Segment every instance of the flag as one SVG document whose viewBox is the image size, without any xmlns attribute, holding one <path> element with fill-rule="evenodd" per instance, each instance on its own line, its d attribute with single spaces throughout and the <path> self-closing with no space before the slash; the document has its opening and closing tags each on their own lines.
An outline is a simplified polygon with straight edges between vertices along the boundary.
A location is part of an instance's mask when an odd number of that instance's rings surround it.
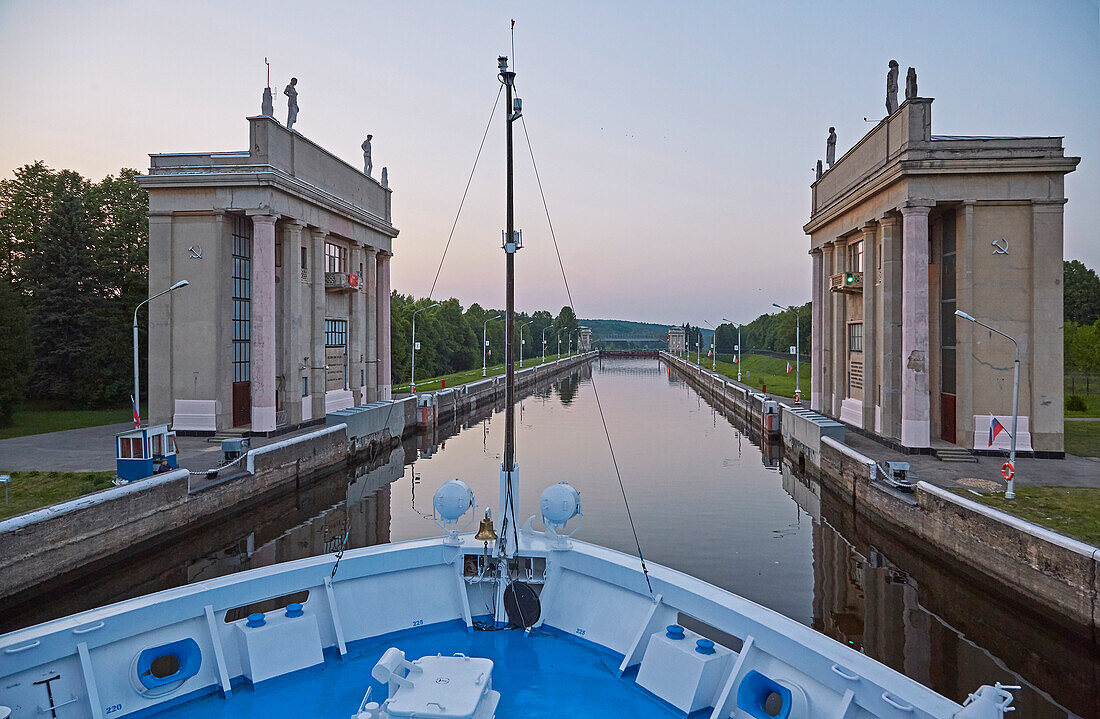
<svg viewBox="0 0 1100 719">
<path fill-rule="evenodd" d="M 1003 431 L 1007 434 L 1009 434 L 1003 424 L 1001 424 L 997 418 L 991 416 L 991 420 L 989 428 L 988 446 L 991 447 L 998 434 Z"/>
<path fill-rule="evenodd" d="M 131 395 L 132 413 L 135 428 L 140 427 L 140 417 L 137 404 L 135 398 Z"/>
<path fill-rule="evenodd" d="M 790 374 L 793 368 L 792 364 L 788 361 L 786 365 L 786 374 Z"/>
<path fill-rule="evenodd" d="M 733 363 L 736 364 L 738 363 L 738 357 L 735 355 L 733 359 Z"/>
<path fill-rule="evenodd" d="M 709 351 L 708 352 L 708 357 L 711 357 L 713 353 L 713 350 Z"/>
</svg>

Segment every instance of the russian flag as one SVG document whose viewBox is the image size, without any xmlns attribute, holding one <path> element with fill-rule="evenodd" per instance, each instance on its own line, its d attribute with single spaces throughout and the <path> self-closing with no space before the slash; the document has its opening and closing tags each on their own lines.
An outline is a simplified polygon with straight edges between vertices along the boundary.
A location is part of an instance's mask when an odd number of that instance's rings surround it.
<svg viewBox="0 0 1100 719">
<path fill-rule="evenodd" d="M 735 355 L 733 359 L 733 364 L 737 364 L 738 362 L 738 357 Z"/>
<path fill-rule="evenodd" d="M 793 368 L 792 364 L 788 361 L 786 367 L 786 374 L 790 374 Z"/>
<path fill-rule="evenodd" d="M 135 428 L 140 428 L 140 417 L 137 404 L 135 398 L 131 395 L 132 413 Z"/>
<path fill-rule="evenodd" d="M 989 430 L 988 446 L 991 447 L 998 434 L 1003 431 L 1007 434 L 1009 434 L 1003 424 L 995 417 L 991 416 L 991 420 Z"/>
</svg>

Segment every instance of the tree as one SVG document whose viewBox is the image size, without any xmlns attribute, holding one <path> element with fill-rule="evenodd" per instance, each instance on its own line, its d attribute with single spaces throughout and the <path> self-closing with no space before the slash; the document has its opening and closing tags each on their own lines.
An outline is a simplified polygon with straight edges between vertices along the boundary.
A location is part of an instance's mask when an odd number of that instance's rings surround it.
<svg viewBox="0 0 1100 719">
<path fill-rule="evenodd" d="M 15 170 L 13 179 L 0 181 L 0 271 L 10 281 L 20 283 L 22 266 L 33 249 L 49 218 L 64 198 L 82 194 L 87 186 L 87 181 L 77 173 L 69 170 L 55 171 L 39 161 Z"/>
<path fill-rule="evenodd" d="M 1080 260 L 1064 261 L 1063 289 L 1064 293 L 1064 319 L 1068 322 L 1074 322 L 1081 325 L 1093 325 L 1100 317 L 1100 278 L 1094 270 L 1087 268 Z"/>
<path fill-rule="evenodd" d="M 568 347 L 570 335 L 578 328 L 578 320 L 572 308 L 564 305 L 551 325 L 555 338 L 555 343 L 560 332 L 563 351 Z M 574 339 L 574 347 L 577 343 Z"/>
<path fill-rule="evenodd" d="M 79 196 L 69 194 L 53 212 L 22 263 L 24 285 L 31 298 L 31 329 L 35 363 L 31 388 L 33 396 L 86 406 L 99 404 L 126 391 L 128 374 L 124 370 L 126 365 L 116 366 L 110 359 L 114 353 L 108 334 L 101 329 L 112 320 L 94 257 L 92 235 L 84 205 Z"/>
<path fill-rule="evenodd" d="M 4 337 L 0 345 L 0 427 L 11 423 L 14 406 L 23 400 L 29 373 L 30 347 L 30 336 L 28 320 L 23 304 L 23 299 L 12 283 L 6 279 L 0 279 L 0 336 Z"/>
</svg>

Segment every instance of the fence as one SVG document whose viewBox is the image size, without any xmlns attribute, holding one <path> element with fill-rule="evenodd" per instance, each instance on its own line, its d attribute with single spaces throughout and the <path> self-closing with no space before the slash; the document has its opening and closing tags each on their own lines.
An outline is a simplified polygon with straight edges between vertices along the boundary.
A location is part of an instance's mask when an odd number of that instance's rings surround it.
<svg viewBox="0 0 1100 719">
<path fill-rule="evenodd" d="M 1064 378 L 1064 390 L 1066 395 L 1100 395 L 1100 374 L 1081 372 L 1066 371 Z"/>
<path fill-rule="evenodd" d="M 759 349 L 745 350 L 741 356 L 750 355 L 759 355 L 773 357 L 794 362 L 794 355 L 788 353 Z M 735 353 L 731 353 L 719 352 L 718 357 L 718 361 L 731 362 Z M 812 361 L 810 355 L 803 354 L 799 356 L 800 361 L 808 364 Z"/>
</svg>

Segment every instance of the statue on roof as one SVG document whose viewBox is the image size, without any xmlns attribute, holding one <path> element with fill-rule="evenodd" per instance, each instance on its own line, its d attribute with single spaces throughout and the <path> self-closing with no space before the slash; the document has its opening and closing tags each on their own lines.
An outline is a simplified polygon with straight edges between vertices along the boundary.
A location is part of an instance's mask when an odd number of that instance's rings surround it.
<svg viewBox="0 0 1100 719">
<path fill-rule="evenodd" d="M 898 82 L 899 66 L 896 60 L 889 61 L 889 68 L 887 76 L 886 107 L 889 116 L 898 109 L 898 95 L 899 87 Z"/>
<path fill-rule="evenodd" d="M 273 104 L 273 99 L 272 92 L 270 87 L 265 87 L 262 98 L 261 109 L 261 115 L 270 117 L 274 115 Z"/>
<path fill-rule="evenodd" d="M 822 160 L 818 159 L 816 163 L 816 180 L 821 180 L 823 173 L 823 167 Z"/>
<path fill-rule="evenodd" d="M 905 94 L 905 98 L 907 101 L 915 98 L 918 96 L 917 85 L 917 78 L 915 68 L 909 66 L 907 74 Z"/>
<path fill-rule="evenodd" d="M 837 137 L 835 131 L 835 127 L 830 127 L 827 142 L 826 162 L 831 169 L 835 163 L 835 157 Z"/>
<path fill-rule="evenodd" d="M 364 167 L 364 172 L 369 178 L 371 175 L 373 166 L 372 159 L 372 155 L 371 142 L 373 135 L 368 134 L 361 146 L 363 151 Z"/>
<path fill-rule="evenodd" d="M 298 103 L 297 98 L 298 94 L 296 88 L 297 79 L 292 77 L 290 82 L 284 90 L 284 95 L 288 96 L 288 117 L 286 125 L 288 130 L 292 130 L 297 118 L 298 110 Z"/>
<path fill-rule="evenodd" d="M 381 183 L 383 187 L 388 189 L 389 187 L 388 171 L 388 167 L 383 167 L 381 177 Z"/>
</svg>

